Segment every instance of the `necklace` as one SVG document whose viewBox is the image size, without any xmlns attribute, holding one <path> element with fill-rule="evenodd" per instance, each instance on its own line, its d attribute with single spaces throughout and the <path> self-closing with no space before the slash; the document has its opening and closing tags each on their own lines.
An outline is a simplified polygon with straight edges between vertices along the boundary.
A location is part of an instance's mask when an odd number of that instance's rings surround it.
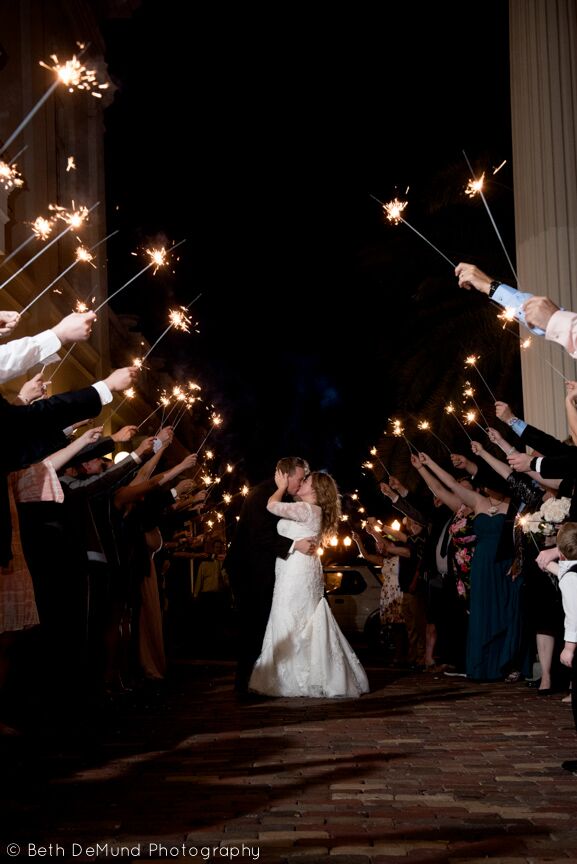
<svg viewBox="0 0 577 864">
<path fill-rule="evenodd" d="M 494 503 L 492 497 L 488 496 L 489 501 L 491 506 L 488 507 L 488 513 L 491 517 L 497 514 L 499 510 L 499 506 L 503 499 L 497 499 L 496 503 Z"/>
</svg>

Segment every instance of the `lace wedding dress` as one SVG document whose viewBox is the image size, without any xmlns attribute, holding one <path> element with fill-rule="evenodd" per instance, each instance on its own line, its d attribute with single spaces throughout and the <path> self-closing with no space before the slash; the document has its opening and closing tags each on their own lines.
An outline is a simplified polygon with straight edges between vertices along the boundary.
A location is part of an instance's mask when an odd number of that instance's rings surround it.
<svg viewBox="0 0 577 864">
<path fill-rule="evenodd" d="M 370 690 L 364 669 L 338 626 L 325 599 L 322 566 L 318 555 L 308 556 L 295 550 L 286 560 L 276 559 L 275 584 L 271 611 L 260 655 L 254 667 L 249 684 L 249 690 L 271 696 L 310 697 L 356 697 Z M 268 509 L 280 517 L 277 528 L 279 534 L 294 540 L 318 535 L 320 531 L 321 511 L 318 506 L 303 502 L 293 503 L 274 502 Z"/>
</svg>

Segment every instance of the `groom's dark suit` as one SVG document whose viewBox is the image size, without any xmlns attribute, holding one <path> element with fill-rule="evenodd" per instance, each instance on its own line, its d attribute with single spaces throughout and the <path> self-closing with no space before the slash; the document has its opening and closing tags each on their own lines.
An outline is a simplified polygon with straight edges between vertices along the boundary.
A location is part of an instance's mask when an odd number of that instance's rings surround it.
<svg viewBox="0 0 577 864">
<path fill-rule="evenodd" d="M 260 653 L 271 608 L 274 587 L 276 558 L 286 558 L 292 543 L 290 539 L 282 537 L 277 533 L 278 517 L 270 513 L 266 507 L 269 498 L 277 488 L 274 480 L 267 480 L 255 487 L 248 495 L 241 510 L 238 524 L 225 561 L 225 568 L 231 582 L 239 617 L 240 639 L 236 685 L 238 691 L 246 691 L 252 668 Z"/>
</svg>

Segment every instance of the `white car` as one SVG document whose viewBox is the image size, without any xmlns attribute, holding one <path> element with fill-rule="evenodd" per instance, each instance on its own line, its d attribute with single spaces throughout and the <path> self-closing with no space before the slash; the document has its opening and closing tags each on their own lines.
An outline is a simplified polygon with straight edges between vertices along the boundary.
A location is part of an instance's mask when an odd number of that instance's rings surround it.
<svg viewBox="0 0 577 864">
<path fill-rule="evenodd" d="M 345 634 L 362 634 L 370 647 L 377 648 L 381 646 L 381 627 L 379 613 L 379 601 L 381 589 L 380 570 L 362 559 L 357 563 L 342 565 L 332 564 L 324 567 L 325 595 L 332 611 L 340 627 Z"/>
</svg>

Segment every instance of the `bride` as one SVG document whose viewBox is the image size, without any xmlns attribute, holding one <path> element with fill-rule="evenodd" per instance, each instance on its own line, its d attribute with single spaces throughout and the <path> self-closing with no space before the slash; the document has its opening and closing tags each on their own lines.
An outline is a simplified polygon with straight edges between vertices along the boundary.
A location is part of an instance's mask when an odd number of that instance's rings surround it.
<svg viewBox="0 0 577 864">
<path fill-rule="evenodd" d="M 271 696 L 310 697 L 356 697 L 370 690 L 364 669 L 338 626 L 325 599 L 322 564 L 318 555 L 308 556 L 295 550 L 286 560 L 276 558 L 275 584 L 271 611 L 261 651 L 250 678 L 249 690 Z M 287 489 L 288 475 L 277 471 L 275 475 L 276 490 L 268 500 L 267 510 L 280 517 L 277 528 L 278 533 L 293 540 L 319 535 L 323 543 L 337 530 L 340 512 L 337 487 L 331 476 L 322 472 L 312 472 L 302 483 L 298 491 L 298 503 L 286 503 L 281 500 Z"/>
</svg>

